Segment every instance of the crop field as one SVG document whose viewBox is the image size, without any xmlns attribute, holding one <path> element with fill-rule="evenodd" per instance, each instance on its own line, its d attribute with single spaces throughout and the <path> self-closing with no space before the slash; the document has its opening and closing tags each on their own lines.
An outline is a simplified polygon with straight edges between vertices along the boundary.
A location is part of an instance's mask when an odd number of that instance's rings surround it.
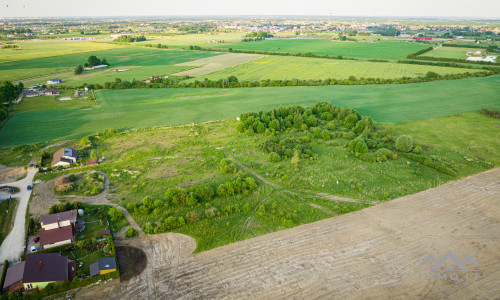
<svg viewBox="0 0 500 300">
<path fill-rule="evenodd" d="M 223 70 L 227 68 L 232 67 L 250 62 L 264 57 L 263 55 L 247 54 L 228 53 L 220 55 L 202 59 L 196 60 L 178 64 L 175 66 L 180 66 L 197 67 L 193 69 L 172 74 L 178 76 L 190 76 L 192 77 L 199 76 Z"/>
<path fill-rule="evenodd" d="M 1 80 L 17 80 L 27 78 L 27 80 L 22 80 L 25 85 L 29 85 L 35 83 L 42 83 L 47 80 L 56 77 L 65 80 L 68 85 L 79 85 L 85 82 L 90 83 L 103 83 L 106 81 L 114 81 L 114 78 L 119 77 L 124 80 L 141 79 L 143 80 L 153 75 L 161 75 L 176 72 L 191 67 L 185 67 L 173 66 L 176 64 L 217 55 L 218 53 L 197 51 L 189 51 L 171 50 L 128 46 L 114 49 L 57 56 L 33 59 L 29 59 L 0 63 Z M 74 66 L 85 63 L 90 55 L 94 55 L 101 59 L 106 58 L 111 65 L 108 69 L 100 70 L 86 71 L 80 75 L 74 75 L 72 70 Z M 12 69 L 18 70 L 14 72 L 3 72 Z M 53 74 L 53 73 L 64 71 L 63 73 Z M 51 74 L 53 75 L 40 76 L 44 74 Z M 122 72 L 116 70 L 127 70 Z M 48 68 L 48 66 L 53 66 L 53 68 Z M 36 76 L 40 77 L 32 78 Z"/>
<path fill-rule="evenodd" d="M 70 56 L 77 53 L 82 53 L 107 50 L 110 49 L 120 48 L 121 46 L 113 44 L 107 43 L 88 41 L 67 41 L 55 40 L 51 41 L 45 40 L 38 40 L 34 41 L 15 42 L 14 44 L 20 47 L 22 50 L 10 49 L 0 49 L 0 63 L 6 63 L 14 61 L 38 59 L 47 57 Z"/>
<path fill-rule="evenodd" d="M 215 89 L 144 89 L 122 90 L 100 90 L 95 92 L 99 104 L 91 109 L 67 108 L 21 112 L 12 116 L 0 130 L 0 145 L 7 146 L 78 137 L 101 132 L 105 129 L 117 129 L 122 130 L 198 122 L 234 117 L 245 112 L 271 108 L 280 105 L 286 106 L 296 104 L 311 105 L 319 101 L 328 101 L 334 104 L 357 109 L 361 114 L 370 115 L 375 121 L 395 123 L 477 110 L 483 108 L 500 109 L 497 87 L 500 81 L 500 75 L 484 78 L 476 78 L 401 85 L 294 87 Z M 65 128 L 63 133 L 60 128 Z"/>
<path fill-rule="evenodd" d="M 329 78 L 340 79 L 346 79 L 351 76 L 368 78 L 380 78 L 389 79 L 405 77 L 416 77 L 420 76 L 424 77 L 428 71 L 435 72 L 442 75 L 447 74 L 465 73 L 465 70 L 456 68 L 388 63 L 345 60 L 338 60 L 315 58 L 292 57 L 284 56 L 267 56 L 267 57 L 247 63 L 231 67 L 205 75 L 206 74 L 199 74 L 204 76 L 196 79 L 202 79 L 207 78 L 212 80 L 216 80 L 228 77 L 232 75 L 236 76 L 240 80 L 261 80 L 268 79 L 283 80 L 300 79 L 304 80 L 315 79 L 325 79 Z M 176 74 L 183 74 L 197 76 L 196 69 L 185 71 Z"/>
<path fill-rule="evenodd" d="M 310 53 L 322 55 L 353 57 L 356 58 L 371 58 L 396 60 L 405 58 L 408 54 L 413 53 L 419 50 L 426 48 L 426 45 L 410 42 L 392 42 L 388 41 L 370 42 L 345 42 L 322 39 L 278 39 L 274 40 L 268 40 L 253 42 L 244 42 L 232 44 L 217 44 L 217 47 L 239 49 L 266 51 L 301 53 Z"/>
<path fill-rule="evenodd" d="M 435 48 L 431 51 L 423 54 L 423 56 L 427 56 L 443 58 L 445 58 L 466 59 L 467 57 L 466 53 L 469 52 L 484 51 L 484 49 L 472 48 L 449 47 L 438 47 L 440 48 Z"/>
<path fill-rule="evenodd" d="M 167 45 L 168 47 L 185 48 L 194 45 L 204 47 L 211 47 L 215 45 L 219 45 L 221 44 L 211 42 L 214 40 L 226 43 L 240 42 L 242 37 L 246 34 L 243 33 L 222 33 L 218 34 L 188 34 L 182 35 L 164 36 L 160 37 L 156 36 L 147 36 L 147 41 L 138 42 L 137 44 L 152 44 L 154 45 L 159 43 L 163 45 Z"/>
</svg>

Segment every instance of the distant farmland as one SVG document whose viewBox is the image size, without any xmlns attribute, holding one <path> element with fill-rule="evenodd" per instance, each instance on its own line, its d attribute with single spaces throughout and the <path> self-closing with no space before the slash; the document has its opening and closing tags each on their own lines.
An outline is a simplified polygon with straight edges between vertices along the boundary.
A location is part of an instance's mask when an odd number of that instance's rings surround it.
<svg viewBox="0 0 500 300">
<path fill-rule="evenodd" d="M 363 58 L 392 59 L 403 59 L 409 54 L 428 47 L 427 45 L 411 42 L 380 41 L 378 42 L 345 42 L 320 39 L 279 39 L 275 40 L 268 40 L 253 42 L 244 42 L 233 44 L 223 44 L 218 47 L 226 48 L 281 52 L 304 53 L 310 53 L 323 55 L 352 57 Z"/>
<path fill-rule="evenodd" d="M 382 78 L 386 79 L 393 78 L 425 76 L 428 71 L 435 72 L 442 75 L 447 74 L 453 74 L 469 72 L 473 72 L 476 70 L 466 70 L 458 68 L 390 63 L 327 59 L 284 56 L 268 56 L 257 60 L 220 70 L 215 72 L 200 76 L 197 80 L 202 80 L 205 78 L 216 80 L 228 77 L 234 75 L 240 80 L 256 80 L 273 79 L 271 80 L 300 79 L 304 80 L 313 79 L 325 79 L 329 78 L 340 79 L 346 79 L 351 76 L 369 78 Z M 192 74 L 195 76 L 196 69 L 186 71 L 180 73 Z"/>
<path fill-rule="evenodd" d="M 311 105 L 318 101 L 329 101 L 335 104 L 358 109 L 361 114 L 372 116 L 375 121 L 395 123 L 477 110 L 483 108 L 500 109 L 497 87 L 500 83 L 500 76 L 413 84 L 396 85 L 293 87 L 219 89 L 145 89 L 123 90 L 96 90 L 99 105 L 89 110 L 74 108 L 28 111 L 15 114 L 0 130 L 0 145 L 7 146 L 79 137 L 100 132 L 107 128 L 121 130 L 197 122 L 233 117 L 245 112 L 296 104 Z"/>
</svg>

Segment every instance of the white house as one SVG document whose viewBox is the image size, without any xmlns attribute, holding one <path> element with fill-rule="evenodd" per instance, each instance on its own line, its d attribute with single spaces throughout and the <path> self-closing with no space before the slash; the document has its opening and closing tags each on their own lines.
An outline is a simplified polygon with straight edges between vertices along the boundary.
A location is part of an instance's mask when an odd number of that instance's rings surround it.
<svg viewBox="0 0 500 300">
<path fill-rule="evenodd" d="M 47 84 L 59 84 L 63 82 L 63 80 L 58 78 L 53 79 L 49 80 L 48 79 Z"/>
</svg>

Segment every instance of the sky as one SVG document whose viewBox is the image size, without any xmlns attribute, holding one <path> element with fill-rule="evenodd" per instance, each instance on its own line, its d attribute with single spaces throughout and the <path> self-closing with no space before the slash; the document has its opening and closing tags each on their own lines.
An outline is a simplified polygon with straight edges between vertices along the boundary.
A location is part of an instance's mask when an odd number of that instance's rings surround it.
<svg viewBox="0 0 500 300">
<path fill-rule="evenodd" d="M 333 0 L 253 0 L 246 1 L 230 0 L 148 0 L 144 1 L 130 0 L 0 0 L 0 17 L 62 17 L 85 16 L 175 16 L 214 15 L 218 16 L 257 15 L 302 15 L 325 16 L 354 16 L 447 17 L 500 18 L 500 0 L 467 1 L 463 0 Z"/>
</svg>

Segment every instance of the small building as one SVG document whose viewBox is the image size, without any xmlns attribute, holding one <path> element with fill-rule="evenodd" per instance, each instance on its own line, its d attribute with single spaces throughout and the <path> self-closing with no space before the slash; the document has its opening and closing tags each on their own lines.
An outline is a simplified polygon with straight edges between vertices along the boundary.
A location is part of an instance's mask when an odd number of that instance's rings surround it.
<svg viewBox="0 0 500 300">
<path fill-rule="evenodd" d="M 150 82 L 158 79 L 162 79 L 162 76 L 158 75 L 156 76 L 152 76 L 154 77 L 148 78 L 146 79 L 146 83 L 150 83 Z"/>
<path fill-rule="evenodd" d="M 23 287 L 23 277 L 25 265 L 25 264 L 24 260 L 23 262 L 17 264 L 7 269 L 7 271 L 4 283 L 3 288 L 6 292 L 15 292 L 22 289 Z"/>
<path fill-rule="evenodd" d="M 59 84 L 63 82 L 63 80 L 58 78 L 53 79 L 49 80 L 48 79 L 47 84 Z"/>
<path fill-rule="evenodd" d="M 77 213 L 77 209 L 58 213 L 44 216 L 40 217 L 40 221 L 42 229 L 49 230 L 70 226 L 76 223 Z"/>
<path fill-rule="evenodd" d="M 117 270 L 117 267 L 115 257 L 110 257 L 106 258 L 99 258 L 97 262 L 90 265 L 90 276 L 102 275 L 113 272 Z"/>
<path fill-rule="evenodd" d="M 63 148 L 53 154 L 53 159 L 51 163 L 51 167 L 58 166 L 62 165 L 60 166 L 69 167 L 72 163 L 76 163 L 77 157 L 77 151 L 73 149 L 69 148 Z"/>
<path fill-rule="evenodd" d="M 109 235 L 110 234 L 110 230 L 103 230 L 99 232 L 101 233 L 99 234 L 104 235 Z"/>
<path fill-rule="evenodd" d="M 97 161 L 98 160 L 87 160 L 86 164 L 88 165 L 86 166 L 94 166 L 98 164 Z"/>
<path fill-rule="evenodd" d="M 43 249 L 47 249 L 53 247 L 71 243 L 75 241 L 74 234 L 75 227 L 77 216 L 77 209 L 69 211 L 53 214 L 40 217 L 41 228 L 40 233 L 40 244 Z"/>
<path fill-rule="evenodd" d="M 23 96 L 28 97 L 37 97 L 42 95 L 42 94 L 36 91 L 29 91 L 23 94 L 25 95 Z"/>
<path fill-rule="evenodd" d="M 61 256 L 60 253 L 44 253 L 42 254 L 28 254 L 26 257 L 22 282 L 25 290 L 30 291 L 36 289 L 43 289 L 50 283 L 66 281 L 72 280 L 76 275 L 76 262 L 68 260 L 67 256 Z"/>
<path fill-rule="evenodd" d="M 59 93 L 58 89 L 54 88 L 48 88 L 44 90 L 43 89 L 43 94 L 47 95 L 48 96 L 59 95 Z"/>
<path fill-rule="evenodd" d="M 96 65 L 98 66 L 94 66 L 93 69 L 104 69 L 108 67 L 108 65 Z"/>
<path fill-rule="evenodd" d="M 413 37 L 414 40 L 432 40 L 432 37 Z"/>
</svg>

